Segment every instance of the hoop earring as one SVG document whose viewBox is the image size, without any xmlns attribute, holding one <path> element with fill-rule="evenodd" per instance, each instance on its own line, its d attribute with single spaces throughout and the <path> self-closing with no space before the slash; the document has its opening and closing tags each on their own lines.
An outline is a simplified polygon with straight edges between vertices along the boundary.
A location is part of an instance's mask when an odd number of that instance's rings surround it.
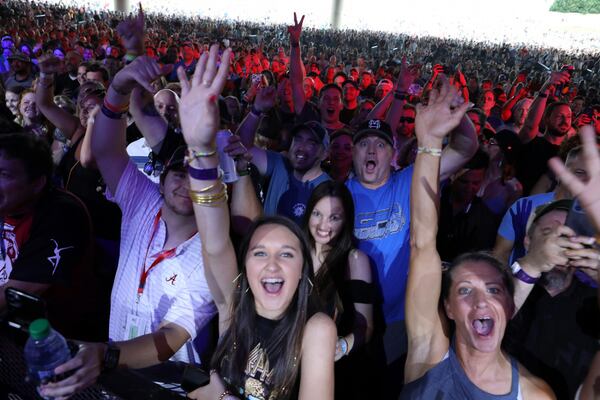
<svg viewBox="0 0 600 400">
<path fill-rule="evenodd" d="M 241 271 L 232 281 L 232 284 L 234 284 L 239 280 L 242 275 Z"/>
<path fill-rule="evenodd" d="M 310 286 L 310 289 L 309 294 L 311 294 L 314 288 L 314 285 L 310 278 L 307 275 L 306 278 Z"/>
</svg>

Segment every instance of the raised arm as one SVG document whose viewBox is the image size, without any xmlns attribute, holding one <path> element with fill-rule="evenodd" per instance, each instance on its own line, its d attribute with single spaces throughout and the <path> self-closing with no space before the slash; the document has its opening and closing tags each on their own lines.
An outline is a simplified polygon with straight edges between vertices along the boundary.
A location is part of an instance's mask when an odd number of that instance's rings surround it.
<svg viewBox="0 0 600 400">
<path fill-rule="evenodd" d="M 220 334 L 228 328 L 230 320 L 230 307 L 234 286 L 235 278 L 238 273 L 236 258 L 232 242 L 229 236 L 230 217 L 227 203 L 226 188 L 221 179 L 217 178 L 218 158 L 216 151 L 216 133 L 219 127 L 219 116 L 217 100 L 225 84 L 229 66 L 229 62 L 222 62 L 217 71 L 218 45 L 212 45 L 209 53 L 203 53 L 198 63 L 192 81 L 188 80 L 182 67 L 177 70 L 182 89 L 180 108 L 180 116 L 183 134 L 188 147 L 190 159 L 189 169 L 190 173 L 190 194 L 194 203 L 194 210 L 201 239 L 206 278 L 219 314 L 219 328 Z M 229 60 L 230 48 L 222 54 L 221 60 Z"/>
<path fill-rule="evenodd" d="M 402 113 L 403 107 L 407 103 L 409 95 L 408 92 L 409 88 L 418 76 L 418 66 L 408 66 L 404 57 L 403 56 L 401 67 L 396 84 L 396 87 L 393 94 L 393 99 L 386 117 L 386 122 L 390 125 L 392 132 L 396 132 L 397 126 Z"/>
<path fill-rule="evenodd" d="M 422 376 L 440 361 L 448 349 L 449 341 L 443 330 L 442 320 L 438 310 L 442 276 L 441 260 L 436 248 L 436 240 L 438 221 L 440 154 L 444 137 L 459 124 L 468 107 L 468 103 L 464 103 L 453 109 L 460 96 L 455 88 L 450 85 L 444 76 L 439 90 L 433 89 L 427 106 L 418 105 L 416 120 L 416 134 L 420 151 L 416 158 L 411 187 L 410 214 L 410 241 L 411 245 L 409 274 L 406 295 L 406 324 L 408 336 L 408 354 L 405 371 L 405 383 L 411 382 Z"/>
<path fill-rule="evenodd" d="M 260 174 L 265 174 L 267 169 L 267 156 L 265 150 L 254 145 L 255 135 L 263 115 L 269 111 L 274 107 L 275 103 L 276 92 L 274 87 L 267 87 L 258 89 L 251 110 L 246 116 L 235 133 L 240 137 L 242 143 L 250 152 L 252 156 L 252 161 L 259 171 Z"/>
<path fill-rule="evenodd" d="M 394 91 L 391 91 L 379 101 L 367 115 L 366 120 L 377 119 L 383 120 L 387 112 L 394 99 Z"/>
<path fill-rule="evenodd" d="M 534 139 L 539 133 L 540 124 L 544 114 L 548 98 L 550 94 L 550 89 L 560 84 L 568 82 L 570 78 L 567 72 L 554 71 L 540 89 L 532 104 L 524 123 L 518 134 L 522 143 L 527 143 Z"/>
<path fill-rule="evenodd" d="M 126 120 L 123 115 L 127 109 L 133 88 L 138 85 L 149 91 L 154 91 L 150 83 L 162 75 L 167 73 L 171 70 L 170 66 L 161 67 L 154 59 L 143 56 L 138 58 L 117 73 L 112 81 L 105 98 L 105 103 L 95 119 L 93 134 L 91 140 L 91 145 L 94 158 L 106 184 L 111 192 L 115 193 L 122 174 L 129 159 L 126 150 Z"/>
<path fill-rule="evenodd" d="M 449 137 L 449 143 L 443 151 L 441 159 L 441 166 L 440 179 L 443 181 L 449 178 L 463 167 L 475 154 L 479 146 L 475 129 L 470 119 L 467 115 L 463 115 L 457 128 L 452 131 Z"/>
<path fill-rule="evenodd" d="M 145 89 L 136 86 L 133 91 L 131 97 L 129 110 L 134 119 L 137 126 L 147 142 L 148 146 L 156 150 L 155 147 L 162 142 L 167 132 L 168 123 L 155 112 L 151 114 L 144 110 L 147 102 L 145 98 Z M 117 26 L 117 31 L 126 50 L 126 61 L 136 58 L 144 53 L 143 47 L 145 35 L 145 16 L 140 2 L 137 16 L 125 19 Z"/>
<path fill-rule="evenodd" d="M 288 26 L 288 31 L 290 39 L 290 63 L 289 67 L 290 75 L 290 79 L 292 87 L 292 96 L 294 104 L 294 111 L 296 115 L 300 115 L 305 105 L 306 100 L 303 85 L 305 75 L 305 71 L 301 56 L 300 39 L 304 18 L 304 14 L 299 22 L 298 22 L 296 14 L 294 11 L 294 25 Z"/>
<path fill-rule="evenodd" d="M 257 196 L 250 174 L 250 163 L 252 159 L 252 155 L 241 142 L 238 136 L 233 135 L 229 139 L 229 144 L 224 148 L 224 152 L 235 160 L 237 172 L 240 178 L 232 185 L 230 209 L 231 207 L 231 218 L 232 230 L 239 235 L 245 235 L 251 223 L 260 217 L 262 213 L 262 206 Z"/>
<path fill-rule="evenodd" d="M 57 128 L 62 131 L 66 138 L 70 139 L 81 126 L 79 119 L 73 115 L 56 105 L 53 100 L 55 74 L 60 70 L 60 60 L 52 55 L 44 55 L 39 58 L 38 65 L 40 69 L 40 81 L 36 88 L 36 103 L 43 115 Z"/>
</svg>

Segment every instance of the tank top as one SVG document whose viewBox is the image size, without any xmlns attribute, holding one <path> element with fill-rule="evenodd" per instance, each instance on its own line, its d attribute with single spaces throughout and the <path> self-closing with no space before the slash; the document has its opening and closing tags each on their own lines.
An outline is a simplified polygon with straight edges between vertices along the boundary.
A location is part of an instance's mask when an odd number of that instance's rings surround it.
<svg viewBox="0 0 600 400">
<path fill-rule="evenodd" d="M 415 399 L 430 400 L 522 400 L 522 395 L 519 383 L 518 363 L 514 358 L 510 357 L 512 374 L 511 383 L 511 389 L 508 394 L 500 395 L 495 395 L 485 392 L 472 383 L 461 366 L 457 358 L 453 347 L 451 346 L 448 352 L 442 361 L 420 378 L 407 384 L 404 388 L 400 396 L 400 400 L 411 400 Z"/>
</svg>

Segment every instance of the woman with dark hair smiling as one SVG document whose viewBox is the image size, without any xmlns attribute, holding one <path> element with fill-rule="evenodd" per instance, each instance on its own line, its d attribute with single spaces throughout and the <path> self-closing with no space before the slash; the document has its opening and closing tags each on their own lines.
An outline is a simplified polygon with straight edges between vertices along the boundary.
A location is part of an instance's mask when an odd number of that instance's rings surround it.
<svg viewBox="0 0 600 400">
<path fill-rule="evenodd" d="M 258 220 L 250 228 L 240 249 L 238 263 L 229 234 L 229 214 L 226 188 L 217 172 L 218 160 L 215 150 L 215 138 L 219 123 L 217 99 L 224 86 L 229 67 L 224 61 L 217 70 L 218 44 L 214 46 L 199 59 L 193 79 L 189 82 L 182 67 L 177 70 L 182 88 L 180 111 L 182 129 L 188 148 L 190 184 L 190 194 L 203 247 L 203 255 L 207 281 L 219 313 L 220 340 L 213 358 L 210 383 L 187 395 L 191 398 L 213 400 L 242 398 L 265 399 L 278 399 L 297 398 L 304 400 L 333 399 L 333 370 L 336 335 L 335 324 L 323 313 L 311 313 L 309 307 L 313 291 L 312 276 L 312 261 L 309 246 L 301 230 L 293 222 L 281 217 L 272 217 Z M 243 175 L 235 190 L 252 189 L 250 178 Z M 228 48 L 221 57 L 228 60 L 231 54 Z"/>
<path fill-rule="evenodd" d="M 444 272 L 436 246 L 438 218 L 440 158 L 443 138 L 457 126 L 468 107 L 456 91 L 443 76 L 441 88 L 431 90 L 428 106 L 418 106 L 416 121 L 416 134 L 419 146 L 412 179 L 410 208 L 411 216 L 410 238 L 411 242 L 410 266 L 406 295 L 406 322 L 408 338 L 408 351 L 405 372 L 405 386 L 400 399 L 468 399 L 502 400 L 554 399 L 554 394 L 546 383 L 533 376 L 500 348 L 506 326 L 514 311 L 512 276 L 506 267 L 489 255 L 482 253 L 467 253 L 460 256 Z"/>
<path fill-rule="evenodd" d="M 373 329 L 373 312 L 374 292 L 369 261 L 366 255 L 354 247 L 354 205 L 351 195 L 344 184 L 332 181 L 327 181 L 318 185 L 313 191 L 307 205 L 304 229 L 310 243 L 315 278 L 314 283 L 316 291 L 327 313 L 337 323 L 339 336 L 336 349 L 336 361 L 369 340 Z"/>
<path fill-rule="evenodd" d="M 309 239 L 315 277 L 314 285 L 324 311 L 336 322 L 338 338 L 336 347 L 335 360 L 336 399 L 365 398 L 373 393 L 366 383 L 368 374 L 373 371 L 371 361 L 363 347 L 370 339 L 373 329 L 373 307 L 375 293 L 368 256 L 355 247 L 354 228 L 354 206 L 352 197 L 343 182 L 325 181 L 316 187 L 308 200 L 304 223 L 304 231 Z"/>
</svg>

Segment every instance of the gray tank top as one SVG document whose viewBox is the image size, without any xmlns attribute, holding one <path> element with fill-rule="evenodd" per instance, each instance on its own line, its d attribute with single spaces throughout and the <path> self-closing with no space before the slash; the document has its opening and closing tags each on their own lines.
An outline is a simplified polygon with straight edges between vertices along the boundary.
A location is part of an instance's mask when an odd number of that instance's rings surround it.
<svg viewBox="0 0 600 400">
<path fill-rule="evenodd" d="M 422 377 L 405 385 L 403 390 L 400 396 L 400 400 L 504 400 L 522 400 L 522 396 L 519 383 L 518 363 L 515 359 L 511 357 L 511 367 L 512 371 L 511 388 L 510 393 L 503 395 L 495 395 L 485 392 L 472 383 L 467 376 L 459 363 L 452 345 L 446 356 L 441 362 L 431 369 Z"/>
</svg>

